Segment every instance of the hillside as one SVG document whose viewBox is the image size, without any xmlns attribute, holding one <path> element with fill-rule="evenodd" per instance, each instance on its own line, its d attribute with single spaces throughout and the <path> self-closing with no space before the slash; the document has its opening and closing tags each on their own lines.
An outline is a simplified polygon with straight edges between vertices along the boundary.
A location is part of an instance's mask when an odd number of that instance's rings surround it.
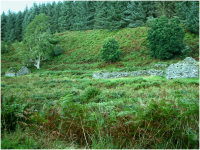
<svg viewBox="0 0 200 150">
<path fill-rule="evenodd" d="M 148 41 L 146 40 L 147 34 L 149 27 L 140 27 L 136 28 L 127 28 L 112 32 L 108 30 L 98 30 L 76 31 L 67 31 L 59 34 L 59 44 L 61 44 L 64 50 L 63 54 L 54 58 L 53 60 L 49 61 L 45 61 L 41 63 L 41 67 L 40 71 L 44 70 L 49 71 L 80 70 L 84 71 L 85 70 L 96 71 L 94 70 L 126 71 L 139 70 L 147 68 L 157 63 L 166 63 L 168 64 L 177 62 L 184 58 L 175 58 L 171 60 L 162 60 L 150 58 L 150 52 L 148 48 Z M 100 50 L 103 42 L 107 37 L 114 37 L 118 42 L 120 46 L 121 54 L 121 60 L 112 64 L 108 63 L 102 61 L 99 55 Z M 7 54 L 3 54 L 1 59 L 2 63 L 2 72 L 6 71 L 10 67 L 16 68 L 17 70 L 21 67 L 21 63 L 16 54 L 14 49 Z M 199 59 L 199 36 L 194 34 L 189 33 L 186 31 L 184 41 L 191 49 L 189 55 L 197 60 Z M 33 71 L 39 71 L 34 67 L 29 68 Z"/>
<path fill-rule="evenodd" d="M 1 56 L 1 120 L 2 124 L 1 129 L 1 149 L 9 149 L 81 149 L 85 148 L 96 149 L 150 149 L 199 149 L 199 79 L 197 78 L 168 80 L 162 77 L 156 76 L 149 76 L 131 77 L 112 79 L 92 79 L 92 73 L 96 71 L 105 70 L 109 72 L 114 71 L 130 71 L 148 69 L 153 65 L 157 63 L 168 64 L 175 63 L 185 58 L 175 58 L 171 60 L 164 60 L 154 59 L 149 56 L 148 42 L 146 39 L 148 27 L 140 27 L 136 28 L 123 29 L 113 32 L 105 30 L 70 31 L 59 33 L 59 40 L 64 49 L 64 53 L 50 61 L 45 61 L 41 63 L 41 69 L 37 69 L 33 66 L 28 68 L 33 72 L 24 76 L 12 77 L 5 77 L 5 72 L 10 66 L 19 71 L 22 63 L 12 45 L 8 53 Z M 113 36 L 119 43 L 122 54 L 121 60 L 114 63 L 109 63 L 103 62 L 99 56 L 99 51 L 105 38 Z M 187 45 L 191 48 L 190 56 L 198 60 L 199 36 L 198 36 L 186 32 L 184 40 Z"/>
</svg>

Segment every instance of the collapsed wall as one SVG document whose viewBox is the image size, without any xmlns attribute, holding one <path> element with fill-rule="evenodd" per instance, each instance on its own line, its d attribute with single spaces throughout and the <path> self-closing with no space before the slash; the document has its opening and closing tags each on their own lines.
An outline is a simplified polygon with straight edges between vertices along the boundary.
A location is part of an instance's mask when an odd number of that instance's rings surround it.
<svg viewBox="0 0 200 150">
<path fill-rule="evenodd" d="M 163 77 L 165 73 L 165 77 L 166 79 L 185 78 L 197 78 L 199 75 L 199 70 L 198 65 L 195 59 L 191 58 L 192 57 L 187 57 L 181 62 L 175 63 L 177 64 L 171 64 L 168 68 L 167 66 L 169 65 L 165 64 L 157 64 L 151 67 L 156 68 L 156 69 L 145 70 L 129 72 L 112 72 L 110 73 L 105 71 L 97 72 L 93 73 L 93 79 L 101 79 L 116 78 L 132 76 L 140 76 L 155 75 Z"/>
<path fill-rule="evenodd" d="M 164 71 L 162 70 L 151 69 L 149 70 L 145 70 L 130 72 L 114 72 L 110 73 L 105 71 L 93 73 L 93 78 L 96 79 L 104 79 L 113 78 L 117 78 L 131 76 L 140 76 L 153 75 L 157 75 L 163 77 L 164 73 Z"/>
<path fill-rule="evenodd" d="M 199 70 L 196 60 L 190 57 L 185 58 L 182 62 L 179 62 L 175 64 L 171 64 L 166 70 L 166 79 L 170 79 L 183 78 L 197 78 L 199 74 Z"/>
</svg>

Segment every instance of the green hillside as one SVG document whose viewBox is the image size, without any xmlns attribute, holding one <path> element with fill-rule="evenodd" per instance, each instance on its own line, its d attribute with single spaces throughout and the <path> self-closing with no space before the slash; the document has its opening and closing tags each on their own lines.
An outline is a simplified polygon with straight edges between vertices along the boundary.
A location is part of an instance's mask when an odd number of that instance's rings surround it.
<svg viewBox="0 0 200 150">
<path fill-rule="evenodd" d="M 123 71 L 140 70 L 150 66 L 156 63 L 174 63 L 179 61 L 184 58 L 175 58 L 171 60 L 167 60 L 165 61 L 157 59 L 150 58 L 150 52 L 148 48 L 148 41 L 146 40 L 148 27 L 140 27 L 136 28 L 127 28 L 119 30 L 120 31 L 111 32 L 108 30 L 99 30 L 77 31 L 70 31 L 59 33 L 59 44 L 63 45 L 64 53 L 61 55 L 56 57 L 51 61 L 46 61 L 42 62 L 41 66 L 41 70 L 55 71 L 78 70 L 88 70 L 93 71 L 106 69 L 104 70 Z M 121 54 L 121 60 L 112 64 L 103 62 L 99 54 L 103 41 L 108 37 L 114 37 L 118 42 L 120 46 Z M 198 60 L 199 58 L 199 36 L 191 33 L 186 33 L 184 40 L 186 44 L 191 47 L 191 51 L 188 55 Z M 8 54 L 2 55 L 2 72 L 3 72 L 10 67 L 19 68 L 21 63 L 16 54 L 14 49 Z M 37 71 L 33 66 L 30 70 Z"/>
<path fill-rule="evenodd" d="M 41 63 L 41 69 L 37 69 L 33 66 L 28 67 L 33 73 L 17 77 L 5 77 L 5 72 L 11 67 L 17 70 L 21 69 L 22 62 L 18 56 L 15 49 L 15 44 L 10 48 L 9 52 L 1 56 L 1 124 L 1 149 L 73 149 L 77 148 L 104 149 L 194 149 L 199 149 L 199 78 L 168 80 L 162 77 L 156 76 L 150 76 L 132 77 L 113 79 L 92 79 L 92 72 L 103 70 L 110 71 L 131 71 L 149 69 L 156 63 L 168 64 L 175 63 L 185 58 L 179 57 L 169 60 L 163 60 L 151 58 L 147 39 L 146 41 L 148 27 L 139 27 L 137 28 L 127 28 L 112 32 L 105 30 L 70 31 L 59 33 L 59 40 L 64 50 L 63 54 L 52 59 Z M 121 53 L 121 60 L 111 63 L 103 62 L 99 55 L 99 52 L 103 42 L 107 37 L 113 37 L 119 42 Z M 199 59 L 199 36 L 186 32 L 184 40 L 191 50 L 189 55 L 197 60 Z"/>
</svg>

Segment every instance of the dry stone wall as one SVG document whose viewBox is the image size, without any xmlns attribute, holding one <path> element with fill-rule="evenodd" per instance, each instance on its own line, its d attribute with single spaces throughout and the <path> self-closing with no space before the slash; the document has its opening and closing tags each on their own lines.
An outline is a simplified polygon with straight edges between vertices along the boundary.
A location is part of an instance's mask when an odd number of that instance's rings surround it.
<svg viewBox="0 0 200 150">
<path fill-rule="evenodd" d="M 175 63 L 177 64 L 171 64 L 168 68 L 167 66 L 169 65 L 165 64 L 155 64 L 155 65 L 151 67 L 156 69 L 145 70 L 130 72 L 112 72 L 110 73 L 105 71 L 97 72 L 93 73 L 93 79 L 100 79 L 117 78 L 131 76 L 142 76 L 151 75 L 155 75 L 163 77 L 165 73 L 165 77 L 166 79 L 185 78 L 195 78 L 199 76 L 199 69 L 198 64 L 195 59 L 191 58 L 192 57 L 187 57 L 181 62 Z"/>
<path fill-rule="evenodd" d="M 93 78 L 96 79 L 104 79 L 113 78 L 117 78 L 131 76 L 140 76 L 151 75 L 155 75 L 162 76 L 163 78 L 164 72 L 163 70 L 149 69 L 151 70 L 145 70 L 130 72 L 114 72 L 110 73 L 105 71 L 93 73 Z"/>
</svg>

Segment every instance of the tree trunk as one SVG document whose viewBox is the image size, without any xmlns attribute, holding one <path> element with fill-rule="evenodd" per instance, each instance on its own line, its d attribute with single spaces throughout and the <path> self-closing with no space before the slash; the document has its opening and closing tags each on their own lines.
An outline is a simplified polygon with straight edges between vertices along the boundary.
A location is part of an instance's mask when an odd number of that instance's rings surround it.
<svg viewBox="0 0 200 150">
<path fill-rule="evenodd" d="M 40 56 L 35 62 L 34 66 L 38 69 L 40 69 Z"/>
</svg>

